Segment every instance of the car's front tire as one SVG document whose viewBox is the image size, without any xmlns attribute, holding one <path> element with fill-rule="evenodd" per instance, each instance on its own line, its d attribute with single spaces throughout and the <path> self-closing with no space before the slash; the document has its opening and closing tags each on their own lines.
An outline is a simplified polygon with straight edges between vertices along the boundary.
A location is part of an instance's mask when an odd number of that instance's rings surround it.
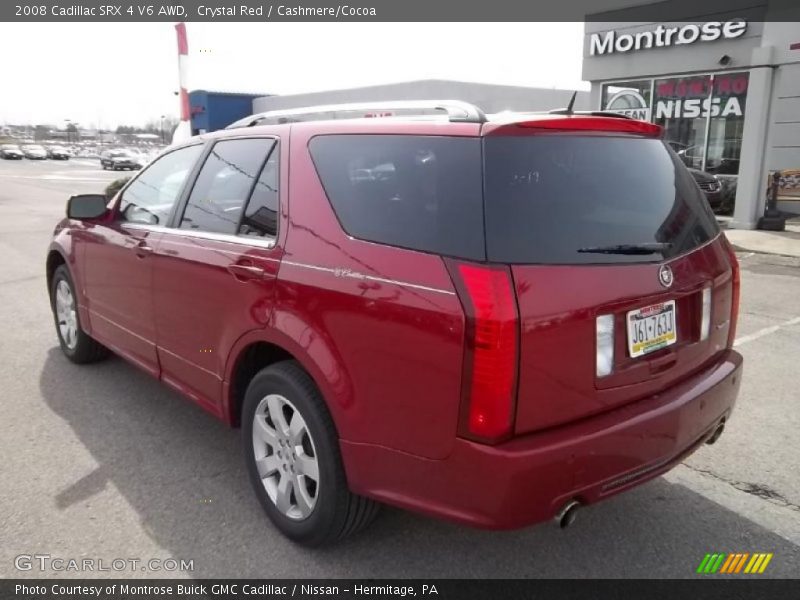
<svg viewBox="0 0 800 600">
<path fill-rule="evenodd" d="M 320 546 L 343 539 L 368 525 L 378 513 L 379 504 L 350 492 L 341 459 L 337 433 L 322 396 L 310 376 L 294 361 L 283 361 L 261 370 L 251 381 L 246 391 L 242 413 L 242 432 L 246 464 L 255 492 L 265 511 L 275 526 L 292 541 L 309 546 Z"/>
<path fill-rule="evenodd" d="M 109 353 L 107 349 L 85 333 L 81 326 L 74 285 L 69 271 L 65 265 L 61 265 L 55 271 L 51 282 L 50 295 L 56 330 L 62 351 L 67 358 L 76 364 L 84 364 L 98 361 L 107 357 Z"/>
</svg>

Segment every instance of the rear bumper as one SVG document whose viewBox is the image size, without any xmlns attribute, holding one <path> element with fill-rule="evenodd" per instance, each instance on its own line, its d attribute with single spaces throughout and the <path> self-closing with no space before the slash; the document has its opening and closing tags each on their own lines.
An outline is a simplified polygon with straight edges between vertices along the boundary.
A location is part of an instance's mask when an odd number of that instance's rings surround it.
<svg viewBox="0 0 800 600">
<path fill-rule="evenodd" d="M 732 411 L 740 385 L 742 362 L 740 354 L 730 350 L 715 364 L 689 379 L 659 394 L 595 417 L 519 438 L 498 446 L 485 446 L 461 439 L 456 440 L 451 454 L 444 460 L 431 460 L 373 445 L 342 441 L 341 445 L 349 482 L 353 491 L 404 508 L 476 526 L 497 529 L 517 528 L 552 518 L 567 501 L 576 499 L 585 504 L 593 503 L 652 479 L 672 468 L 711 436 L 720 424 Z"/>
</svg>

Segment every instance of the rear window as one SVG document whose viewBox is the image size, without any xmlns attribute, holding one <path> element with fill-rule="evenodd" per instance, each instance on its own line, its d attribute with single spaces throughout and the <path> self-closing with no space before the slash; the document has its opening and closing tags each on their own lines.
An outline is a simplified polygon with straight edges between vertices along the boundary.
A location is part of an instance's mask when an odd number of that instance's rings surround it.
<svg viewBox="0 0 800 600">
<path fill-rule="evenodd" d="M 343 228 L 350 235 L 365 240 L 427 252 L 476 260 L 485 260 L 480 159 L 480 140 L 476 138 L 394 135 L 329 135 L 312 138 L 309 148 L 324 189 Z"/>
<path fill-rule="evenodd" d="M 484 141 L 484 172 L 487 252 L 490 260 L 507 263 L 573 264 L 659 261 L 685 252 L 713 238 L 719 232 L 714 216 L 691 175 L 661 140 L 627 137 L 544 134 L 528 136 L 487 137 Z M 613 245 L 669 244 L 654 254 L 611 254 L 592 251 Z"/>
<path fill-rule="evenodd" d="M 538 134 L 525 136 L 461 137 L 389 135 L 328 135 L 315 137 L 310 143 L 310 152 L 324 189 L 344 230 L 353 237 L 400 247 L 473 260 L 507 263 L 566 264 L 616 263 L 659 261 L 685 252 L 715 237 L 719 228 L 702 192 L 678 158 L 661 140 L 607 135 Z M 658 245 L 653 254 L 596 252 L 613 245 Z"/>
</svg>

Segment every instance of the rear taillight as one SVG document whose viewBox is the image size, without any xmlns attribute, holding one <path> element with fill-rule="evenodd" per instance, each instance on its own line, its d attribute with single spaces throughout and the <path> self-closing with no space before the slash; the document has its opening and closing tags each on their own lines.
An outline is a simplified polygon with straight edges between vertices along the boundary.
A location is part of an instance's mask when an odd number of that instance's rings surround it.
<svg viewBox="0 0 800 600">
<path fill-rule="evenodd" d="M 731 285 L 731 309 L 728 340 L 728 348 L 732 347 L 735 340 L 739 309 L 740 293 L 740 268 L 739 263 L 732 245 L 725 239 L 725 246 L 727 251 L 732 272 Z"/>
<path fill-rule="evenodd" d="M 702 311 L 701 316 L 700 341 L 707 340 L 710 334 L 711 316 L 711 300 L 712 296 L 710 287 L 707 287 L 702 290 Z"/>
<path fill-rule="evenodd" d="M 509 436 L 513 430 L 516 390 L 518 354 L 518 314 L 512 280 L 508 268 L 455 263 L 450 268 L 466 315 L 466 338 L 461 410 L 459 418 L 459 434 L 482 442 L 495 443 Z"/>
<path fill-rule="evenodd" d="M 598 315 L 596 321 L 596 373 L 597 377 L 604 377 L 610 374 L 613 370 L 614 356 L 614 314 Z"/>
</svg>

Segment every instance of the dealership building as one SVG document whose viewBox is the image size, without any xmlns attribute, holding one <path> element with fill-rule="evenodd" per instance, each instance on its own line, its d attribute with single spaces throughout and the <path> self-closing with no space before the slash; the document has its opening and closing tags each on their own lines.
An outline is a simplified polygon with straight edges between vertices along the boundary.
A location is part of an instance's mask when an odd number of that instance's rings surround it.
<svg viewBox="0 0 800 600">
<path fill-rule="evenodd" d="M 592 86 L 589 92 L 578 92 L 575 110 L 608 110 L 663 125 L 666 139 L 687 165 L 716 175 L 722 185 L 722 193 L 735 208 L 731 227 L 755 229 L 764 213 L 771 172 L 781 171 L 778 209 L 800 214 L 800 10 L 781 0 L 706 0 L 702 2 L 679 2 L 686 14 L 675 15 L 675 5 L 651 0 L 594 0 L 593 10 L 607 10 L 586 16 L 582 76 Z M 456 99 L 474 103 L 488 113 L 506 111 L 543 111 L 567 105 L 573 90 L 495 85 L 443 80 L 426 80 L 293 95 L 237 94 L 200 91 L 191 94 L 192 131 L 196 133 L 216 129 L 251 113 L 316 105 L 393 100 Z"/>
<path fill-rule="evenodd" d="M 631 20 L 636 16 L 658 16 L 653 6 L 642 5 L 612 12 L 587 15 L 583 52 L 583 79 L 591 83 L 590 106 L 621 113 L 663 125 L 667 141 L 690 166 L 713 173 L 723 182 L 723 190 L 736 198 L 731 227 L 753 229 L 764 212 L 771 171 L 782 170 L 779 209 L 800 213 L 800 34 L 799 16 L 751 2 L 726 1 L 724 12 L 714 12 L 706 3 L 682 4 L 696 12 L 678 18 L 672 13 L 669 21 Z M 594 6 L 604 8 L 618 2 L 600 1 Z"/>
</svg>

